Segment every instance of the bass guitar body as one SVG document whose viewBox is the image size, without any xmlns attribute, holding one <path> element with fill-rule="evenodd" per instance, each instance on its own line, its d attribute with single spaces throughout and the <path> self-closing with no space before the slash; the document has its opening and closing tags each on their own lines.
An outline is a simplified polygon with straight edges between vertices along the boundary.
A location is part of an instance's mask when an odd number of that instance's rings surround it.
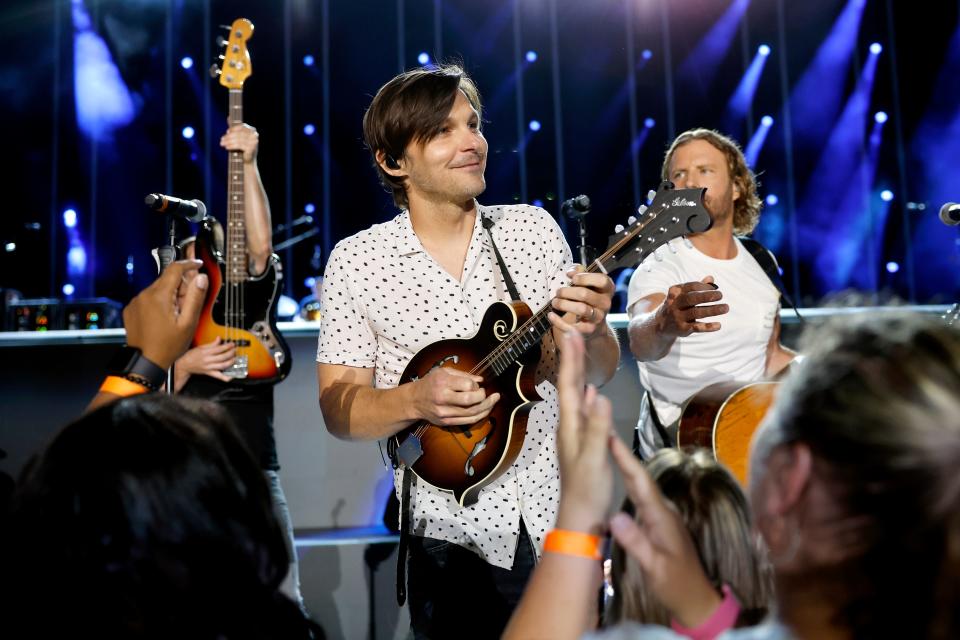
<svg viewBox="0 0 960 640">
<path fill-rule="evenodd" d="M 223 372 L 241 384 L 270 384 L 278 382 L 288 375 L 291 365 L 289 349 L 276 326 L 276 307 L 283 272 L 277 255 L 271 256 L 263 273 L 251 278 L 244 269 L 242 277 L 228 278 L 227 265 L 215 239 L 223 236 L 218 223 L 214 218 L 205 218 L 196 240 L 196 256 L 203 262 L 202 271 L 208 274 L 209 282 L 207 294 L 193 342 L 193 347 L 209 343 L 219 337 L 224 342 L 232 342 L 237 346 L 235 364 Z"/>
<path fill-rule="evenodd" d="M 745 488 L 747 483 L 749 450 L 753 435 L 773 403 L 779 382 L 757 382 L 752 384 L 732 383 L 722 383 L 708 386 L 693 396 L 683 409 L 678 426 L 677 442 L 678 448 L 704 448 L 712 451 L 716 459 L 727 467 Z"/>
<path fill-rule="evenodd" d="M 420 379 L 436 367 L 449 367 L 483 376 L 482 385 L 488 396 L 500 392 L 500 399 L 485 419 L 472 425 L 448 427 L 434 425 L 421 421 L 395 435 L 398 457 L 421 479 L 439 488 L 450 490 L 461 505 L 466 506 L 476 502 L 481 490 L 513 464 L 522 449 L 529 412 L 541 398 L 536 392 L 534 374 L 540 355 L 539 344 L 531 344 L 519 358 L 505 353 L 497 358 L 503 344 L 532 314 L 527 304 L 497 302 L 488 308 L 477 333 L 472 338 L 442 340 L 425 347 L 409 362 L 403 373 L 400 384 Z"/>
</svg>

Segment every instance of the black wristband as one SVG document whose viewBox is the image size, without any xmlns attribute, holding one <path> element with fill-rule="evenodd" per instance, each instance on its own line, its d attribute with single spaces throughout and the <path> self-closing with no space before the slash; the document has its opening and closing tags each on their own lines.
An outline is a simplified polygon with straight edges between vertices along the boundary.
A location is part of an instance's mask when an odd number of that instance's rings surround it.
<svg viewBox="0 0 960 640">
<path fill-rule="evenodd" d="M 116 353 L 108 364 L 107 370 L 108 374 L 128 379 L 141 384 L 153 390 L 157 390 L 166 382 L 167 371 L 142 355 L 141 349 L 124 345 Z"/>
</svg>

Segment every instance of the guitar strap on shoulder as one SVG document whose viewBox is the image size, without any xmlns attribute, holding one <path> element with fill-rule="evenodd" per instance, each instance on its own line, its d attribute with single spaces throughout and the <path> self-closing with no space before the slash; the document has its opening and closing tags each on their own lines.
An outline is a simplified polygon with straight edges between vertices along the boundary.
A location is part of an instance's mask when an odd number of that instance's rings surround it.
<svg viewBox="0 0 960 640">
<path fill-rule="evenodd" d="M 738 239 L 749 252 L 777 289 L 786 303 L 793 309 L 797 317 L 801 323 L 806 323 L 798 309 L 789 295 L 780 275 L 778 265 L 775 258 L 771 252 L 759 242 L 755 239 L 744 236 L 738 236 Z"/>
<path fill-rule="evenodd" d="M 494 241 L 491 230 L 495 223 L 491 219 L 484 216 L 480 213 L 483 226 L 486 230 L 504 281 L 513 301 L 520 302 L 521 298 L 512 278 L 509 273 L 498 249 Z"/>
</svg>

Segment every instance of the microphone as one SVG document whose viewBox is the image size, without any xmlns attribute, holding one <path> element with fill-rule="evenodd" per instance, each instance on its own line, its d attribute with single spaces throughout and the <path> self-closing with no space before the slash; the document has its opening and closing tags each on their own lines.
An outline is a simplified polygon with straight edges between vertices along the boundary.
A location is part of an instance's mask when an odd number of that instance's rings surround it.
<svg viewBox="0 0 960 640">
<path fill-rule="evenodd" d="M 941 221 L 948 226 L 955 226 L 960 225 L 960 204 L 948 202 L 944 204 L 940 210 L 939 216 Z"/>
<path fill-rule="evenodd" d="M 580 219 L 589 213 L 591 204 L 589 197 L 585 195 L 580 195 L 562 202 L 561 210 L 564 215 L 571 219 Z"/>
<path fill-rule="evenodd" d="M 206 214 L 206 208 L 203 202 L 198 199 L 186 200 L 157 193 L 146 195 L 144 202 L 151 209 L 163 213 L 180 217 L 191 222 L 198 222 L 202 221 Z"/>
</svg>

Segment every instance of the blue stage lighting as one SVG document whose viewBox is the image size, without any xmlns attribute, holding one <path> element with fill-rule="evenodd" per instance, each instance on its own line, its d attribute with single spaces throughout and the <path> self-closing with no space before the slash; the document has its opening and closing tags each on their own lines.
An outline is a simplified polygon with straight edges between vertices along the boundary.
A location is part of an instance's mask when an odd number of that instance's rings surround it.
<svg viewBox="0 0 960 640">
<path fill-rule="evenodd" d="M 533 206 L 540 207 L 542 208 L 544 205 L 543 201 L 540 199 L 536 199 L 532 201 Z"/>
<path fill-rule="evenodd" d="M 7 253 L 11 253 L 15 251 L 16 251 L 16 243 L 14 242 L 9 242 L 5 244 L 5 250 Z"/>
<path fill-rule="evenodd" d="M 529 128 L 530 130 L 535 132 L 540 130 L 541 128 L 541 123 L 537 120 L 531 120 L 529 123 Z"/>
<path fill-rule="evenodd" d="M 644 49 L 641 55 L 644 60 L 648 60 L 651 59 L 653 54 L 651 50 L 647 49 Z"/>
<path fill-rule="evenodd" d="M 888 114 L 883 111 L 878 111 L 874 117 L 876 123 L 881 124 L 886 123 L 888 119 Z"/>
<path fill-rule="evenodd" d="M 66 296 L 72 296 L 76 290 L 73 284 L 68 283 L 63 285 L 62 289 L 62 293 Z"/>
<path fill-rule="evenodd" d="M 759 55 L 763 56 L 767 56 L 771 53 L 771 49 L 768 45 L 764 44 L 758 47 L 758 51 Z"/>
<path fill-rule="evenodd" d="M 77 224 L 77 213 L 73 208 L 69 208 L 64 210 L 62 215 L 65 227 L 71 229 L 75 228 Z"/>
<path fill-rule="evenodd" d="M 316 278 L 312 276 L 306 278 L 305 277 L 304 284 L 307 288 L 312 289 L 315 287 L 316 283 Z"/>
<path fill-rule="evenodd" d="M 886 263 L 886 268 L 887 272 L 893 274 L 898 272 L 900 267 L 898 263 L 894 261 L 890 261 Z"/>
<path fill-rule="evenodd" d="M 186 70 L 192 68 L 194 63 L 192 58 L 189 56 L 184 56 L 180 62 L 181 67 Z"/>
<path fill-rule="evenodd" d="M 195 129 L 191 126 L 185 126 L 182 130 L 182 137 L 185 139 L 192 139 L 195 134 Z"/>
<path fill-rule="evenodd" d="M 644 126 L 648 129 L 650 129 L 654 127 L 656 123 L 654 119 L 649 117 L 644 120 Z"/>
<path fill-rule="evenodd" d="M 528 50 L 525 55 L 526 61 L 532 63 L 536 61 L 539 55 L 533 50 Z"/>
<path fill-rule="evenodd" d="M 417 58 L 419 65 L 425 65 L 429 64 L 430 60 L 429 54 L 425 52 L 421 52 Z"/>
<path fill-rule="evenodd" d="M 127 261 L 125 265 L 126 272 L 128 276 L 133 276 L 135 267 L 133 255 L 128 255 Z"/>
<path fill-rule="evenodd" d="M 891 202 L 895 196 L 891 190 L 886 189 L 881 191 L 880 195 L 881 199 L 885 202 Z"/>
<path fill-rule="evenodd" d="M 303 130 L 304 134 L 308 136 L 312 136 L 316 130 L 315 125 L 309 123 L 303 126 Z"/>
<path fill-rule="evenodd" d="M 73 274 L 86 272 L 87 262 L 87 255 L 83 246 L 78 243 L 70 247 L 67 253 L 67 260 L 68 272 Z"/>
<path fill-rule="evenodd" d="M 778 196 L 774 194 L 769 194 L 766 198 L 766 204 L 769 206 L 775 206 L 778 204 L 779 200 Z"/>
<path fill-rule="evenodd" d="M 308 54 L 303 57 L 303 64 L 306 66 L 313 66 L 315 61 L 314 56 Z"/>
<path fill-rule="evenodd" d="M 307 203 L 304 207 L 304 212 L 308 214 L 312 214 L 315 212 L 316 208 L 314 204 L 312 203 Z"/>
<path fill-rule="evenodd" d="M 766 115 L 761 118 L 761 125 L 768 128 L 772 126 L 774 122 L 773 116 Z"/>
<path fill-rule="evenodd" d="M 883 48 L 881 44 L 876 42 L 871 44 L 869 49 L 871 54 L 878 55 L 882 52 Z"/>
</svg>

